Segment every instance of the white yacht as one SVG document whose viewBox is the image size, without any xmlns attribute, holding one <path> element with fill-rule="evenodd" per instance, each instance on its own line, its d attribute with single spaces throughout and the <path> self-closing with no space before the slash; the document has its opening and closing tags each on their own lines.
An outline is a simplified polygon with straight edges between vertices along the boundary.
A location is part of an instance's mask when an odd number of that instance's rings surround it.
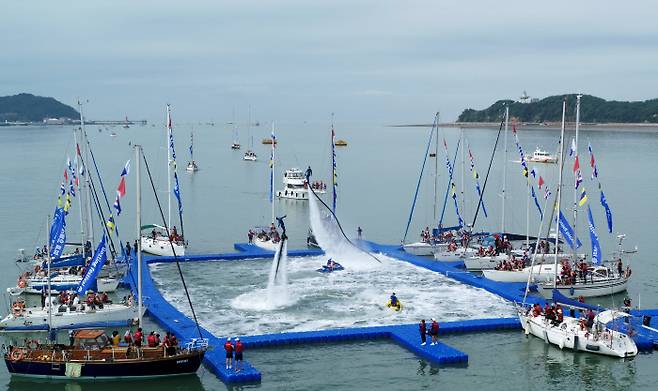
<svg viewBox="0 0 658 391">
<path fill-rule="evenodd" d="M 533 154 L 528 160 L 529 161 L 535 163 L 555 163 L 557 162 L 557 158 L 549 153 L 537 147 Z"/>
<path fill-rule="evenodd" d="M 608 323 L 616 318 L 629 315 L 624 313 L 610 310 L 601 312 L 595 317 L 593 326 L 590 330 L 581 327 L 580 320 L 575 318 L 564 316 L 562 324 L 555 325 L 543 315 L 533 316 L 532 311 L 524 308 L 519 308 L 519 318 L 526 335 L 532 334 L 548 343 L 558 346 L 560 349 L 567 348 L 574 350 L 623 358 L 637 356 L 638 349 L 634 341 L 627 335 L 606 327 Z"/>
<path fill-rule="evenodd" d="M 244 155 L 243 160 L 248 161 L 257 161 L 257 157 L 256 153 L 251 150 L 247 150 Z"/>
<path fill-rule="evenodd" d="M 162 256 L 174 256 L 174 250 L 176 256 L 183 256 L 185 253 L 185 244 L 183 238 L 176 238 L 171 243 L 164 227 L 154 224 L 142 226 L 142 231 L 150 228 L 152 231 L 147 235 L 142 234 L 141 239 L 141 243 L 142 251 L 155 255 Z"/>
<path fill-rule="evenodd" d="M 606 296 L 625 291 L 631 276 L 622 273 L 621 275 L 605 266 L 595 266 L 588 269 L 587 275 L 585 281 L 579 280 L 572 284 L 567 285 L 561 284 L 554 286 L 554 277 L 548 281 L 539 285 L 539 291 L 544 298 L 553 298 L 553 289 L 557 289 L 560 293 L 569 298 Z"/>
<path fill-rule="evenodd" d="M 284 198 L 298 200 L 308 200 L 308 191 L 307 193 L 308 184 L 303 172 L 297 168 L 292 168 L 284 172 L 283 180 L 284 188 L 285 189 L 277 191 L 276 196 L 279 198 Z M 326 185 L 320 182 L 313 182 L 311 185 L 315 193 L 322 194 L 326 193 Z"/>
</svg>

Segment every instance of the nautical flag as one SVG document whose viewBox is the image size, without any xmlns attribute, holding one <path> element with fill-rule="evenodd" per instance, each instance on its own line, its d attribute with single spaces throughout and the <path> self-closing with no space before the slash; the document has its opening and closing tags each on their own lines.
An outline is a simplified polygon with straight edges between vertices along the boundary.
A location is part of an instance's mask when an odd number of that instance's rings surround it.
<svg viewBox="0 0 658 391">
<path fill-rule="evenodd" d="M 578 171 L 580 167 L 579 164 L 579 159 L 577 155 L 574 162 L 574 164 L 573 169 L 574 173 Z"/>
<path fill-rule="evenodd" d="M 83 295 L 92 287 L 96 279 L 107 259 L 106 238 L 104 234 L 97 247 L 84 275 L 76 291 L 78 295 Z"/>
<path fill-rule="evenodd" d="M 534 200 L 534 202 L 539 212 L 541 220 L 542 218 L 543 220 L 543 213 L 535 192 L 534 187 L 535 186 L 531 186 L 531 194 Z"/>
<path fill-rule="evenodd" d="M 591 178 L 594 179 L 594 178 L 598 178 L 598 172 L 594 155 L 592 149 L 591 144 L 588 144 L 588 149 L 590 156 L 590 165 L 592 169 L 592 174 Z"/>
<path fill-rule="evenodd" d="M 542 176 L 540 176 L 538 182 L 539 189 L 541 190 L 541 189 L 545 182 Z"/>
<path fill-rule="evenodd" d="M 591 208 L 588 204 L 588 221 L 589 225 L 590 237 L 592 249 L 592 263 L 595 265 L 599 265 L 601 262 L 601 249 L 592 214 Z"/>
<path fill-rule="evenodd" d="M 64 171 L 64 182 L 69 182 L 68 173 L 66 169 Z"/>
<path fill-rule="evenodd" d="M 548 186 L 545 187 L 545 191 L 544 198 L 545 200 L 549 198 L 551 195 L 552 194 L 548 187 Z"/>
<path fill-rule="evenodd" d="M 115 224 L 114 219 L 112 215 L 110 215 L 106 223 L 107 229 L 108 227 L 109 232 L 113 232 L 115 228 L 116 225 Z"/>
<path fill-rule="evenodd" d="M 581 248 L 582 244 L 578 238 L 577 238 L 573 229 L 568 222 L 561 210 L 559 213 L 559 223 L 558 223 L 560 231 L 564 238 L 565 242 L 573 249 Z"/>
<path fill-rule="evenodd" d="M 126 195 L 126 185 L 125 183 L 126 177 L 129 173 L 130 167 L 130 160 L 128 160 L 124 166 L 120 175 L 120 180 L 116 191 L 116 195 L 115 200 L 113 206 L 117 212 L 118 217 L 121 213 L 122 209 L 120 203 L 120 199 Z"/>
<path fill-rule="evenodd" d="M 68 212 L 70 209 L 72 205 L 71 202 L 71 197 L 69 193 L 67 193 L 65 198 L 64 209 L 65 214 L 68 214 Z"/>
<path fill-rule="evenodd" d="M 609 233 L 613 233 L 613 225 L 612 214 L 604 194 L 602 190 L 600 192 L 600 202 L 601 204 L 604 208 L 605 209 L 608 228 Z"/>
<path fill-rule="evenodd" d="M 581 190 L 581 194 L 580 196 L 579 203 L 578 201 L 579 206 L 583 206 L 587 201 L 587 196 L 584 186 Z"/>
<path fill-rule="evenodd" d="M 536 178 L 536 174 L 537 176 L 535 169 L 533 168 L 530 172 L 530 174 L 534 177 L 532 178 Z"/>
<path fill-rule="evenodd" d="M 120 203 L 120 197 L 117 195 L 114 202 L 113 206 L 117 212 L 117 215 L 118 217 L 121 213 L 122 209 Z"/>
<path fill-rule="evenodd" d="M 569 156 L 573 156 L 576 152 L 576 147 L 575 138 L 572 138 L 572 142 L 570 147 Z"/>
<path fill-rule="evenodd" d="M 575 181 L 575 188 L 577 189 L 579 186 L 583 181 L 582 175 L 580 170 L 574 175 L 576 176 Z"/>
<path fill-rule="evenodd" d="M 178 207 L 179 213 L 182 213 L 182 203 L 180 191 L 179 182 L 178 177 L 176 172 L 174 172 L 174 185 L 173 192 L 177 199 L 178 203 Z"/>
<path fill-rule="evenodd" d="M 64 182 L 61 182 L 60 189 L 61 195 L 64 195 L 66 191 L 65 185 Z"/>
<path fill-rule="evenodd" d="M 476 190 L 478 195 L 478 199 L 482 200 L 481 204 L 482 208 L 485 218 L 488 218 L 488 214 L 484 203 L 484 199 L 483 199 L 480 185 L 479 180 L 479 176 L 476 170 L 475 165 L 474 157 L 469 146 L 468 151 L 470 163 L 470 168 L 473 174 L 473 178 L 475 179 Z"/>
<path fill-rule="evenodd" d="M 71 195 L 75 197 L 76 195 L 73 183 L 73 181 L 70 181 L 69 184 L 69 191 Z"/>
</svg>

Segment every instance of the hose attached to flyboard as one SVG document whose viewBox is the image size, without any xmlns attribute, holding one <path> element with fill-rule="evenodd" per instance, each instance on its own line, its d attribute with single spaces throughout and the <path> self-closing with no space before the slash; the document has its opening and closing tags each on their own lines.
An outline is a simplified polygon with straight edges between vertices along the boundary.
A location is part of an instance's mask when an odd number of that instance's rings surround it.
<svg viewBox="0 0 658 391">
<path fill-rule="evenodd" d="M 306 173 L 306 178 L 308 189 L 310 189 L 313 194 L 316 198 L 331 214 L 335 220 L 340 231 L 343 236 L 348 243 L 357 249 L 363 252 L 371 257 L 381 264 L 383 262 L 371 253 L 362 249 L 354 244 L 347 236 L 344 231 L 336 215 L 330 207 L 319 197 L 310 184 L 310 174 L 308 169 Z"/>
</svg>

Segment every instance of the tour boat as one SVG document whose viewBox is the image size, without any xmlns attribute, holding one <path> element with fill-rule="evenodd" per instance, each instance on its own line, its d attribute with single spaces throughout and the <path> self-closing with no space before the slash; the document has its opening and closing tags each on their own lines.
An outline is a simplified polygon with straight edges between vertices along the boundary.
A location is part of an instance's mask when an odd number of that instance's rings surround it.
<svg viewBox="0 0 658 391">
<path fill-rule="evenodd" d="M 276 196 L 279 198 L 283 198 L 297 200 L 308 200 L 307 183 L 304 173 L 297 168 L 292 168 L 284 172 L 283 179 L 284 189 L 277 191 Z M 320 194 L 326 193 L 326 187 L 323 183 L 320 182 L 311 184 L 315 193 Z"/>
<path fill-rule="evenodd" d="M 36 341 L 31 341 L 25 346 L 10 346 L 5 353 L 5 361 L 8 371 L 14 376 L 19 376 L 52 379 L 71 379 L 90 380 L 151 378 L 195 373 L 201 365 L 208 346 L 207 340 L 203 339 L 193 340 L 183 349 L 166 350 L 162 347 L 153 347 L 113 346 L 103 330 L 86 330 L 76 330 L 73 335 L 74 345 L 70 346 L 59 344 L 40 344 Z"/>
<path fill-rule="evenodd" d="M 528 161 L 535 163 L 555 163 L 557 162 L 557 158 L 549 153 L 539 148 L 536 148 L 536 149 L 532 155 L 532 156 L 528 158 Z"/>
<path fill-rule="evenodd" d="M 562 324 L 555 325 L 543 315 L 533 316 L 532 310 L 520 307 L 518 315 L 526 335 L 532 334 L 548 343 L 558 346 L 560 349 L 567 348 L 577 351 L 581 351 L 622 358 L 633 357 L 637 355 L 638 349 L 634 341 L 626 334 L 608 328 L 607 324 L 616 318 L 629 315 L 623 313 L 609 310 L 601 312 L 595 317 L 594 324 L 591 330 L 581 327 L 581 320 L 564 315 Z"/>
</svg>

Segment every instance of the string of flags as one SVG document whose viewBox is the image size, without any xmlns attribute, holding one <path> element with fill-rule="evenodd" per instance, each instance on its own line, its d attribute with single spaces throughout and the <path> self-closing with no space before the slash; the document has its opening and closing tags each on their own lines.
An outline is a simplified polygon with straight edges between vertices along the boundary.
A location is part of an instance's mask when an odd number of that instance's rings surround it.
<svg viewBox="0 0 658 391">
<path fill-rule="evenodd" d="M 449 173 L 450 181 L 451 179 L 450 188 L 451 198 L 453 199 L 459 226 L 464 226 L 464 222 L 461 216 L 459 209 L 456 190 L 456 186 L 453 179 L 453 167 L 449 157 L 447 142 L 444 137 L 443 142 L 446 158 L 446 165 L 448 169 Z M 459 144 L 461 140 L 459 140 L 458 143 L 457 148 L 459 148 Z"/>
<path fill-rule="evenodd" d="M 484 202 L 479 181 L 479 175 L 476 170 L 474 156 L 471 151 L 470 146 L 468 148 L 468 152 L 470 163 L 470 170 L 475 181 L 476 189 L 478 195 L 478 199 L 482 199 L 481 203 L 484 215 L 488 217 L 487 211 Z"/>
</svg>

